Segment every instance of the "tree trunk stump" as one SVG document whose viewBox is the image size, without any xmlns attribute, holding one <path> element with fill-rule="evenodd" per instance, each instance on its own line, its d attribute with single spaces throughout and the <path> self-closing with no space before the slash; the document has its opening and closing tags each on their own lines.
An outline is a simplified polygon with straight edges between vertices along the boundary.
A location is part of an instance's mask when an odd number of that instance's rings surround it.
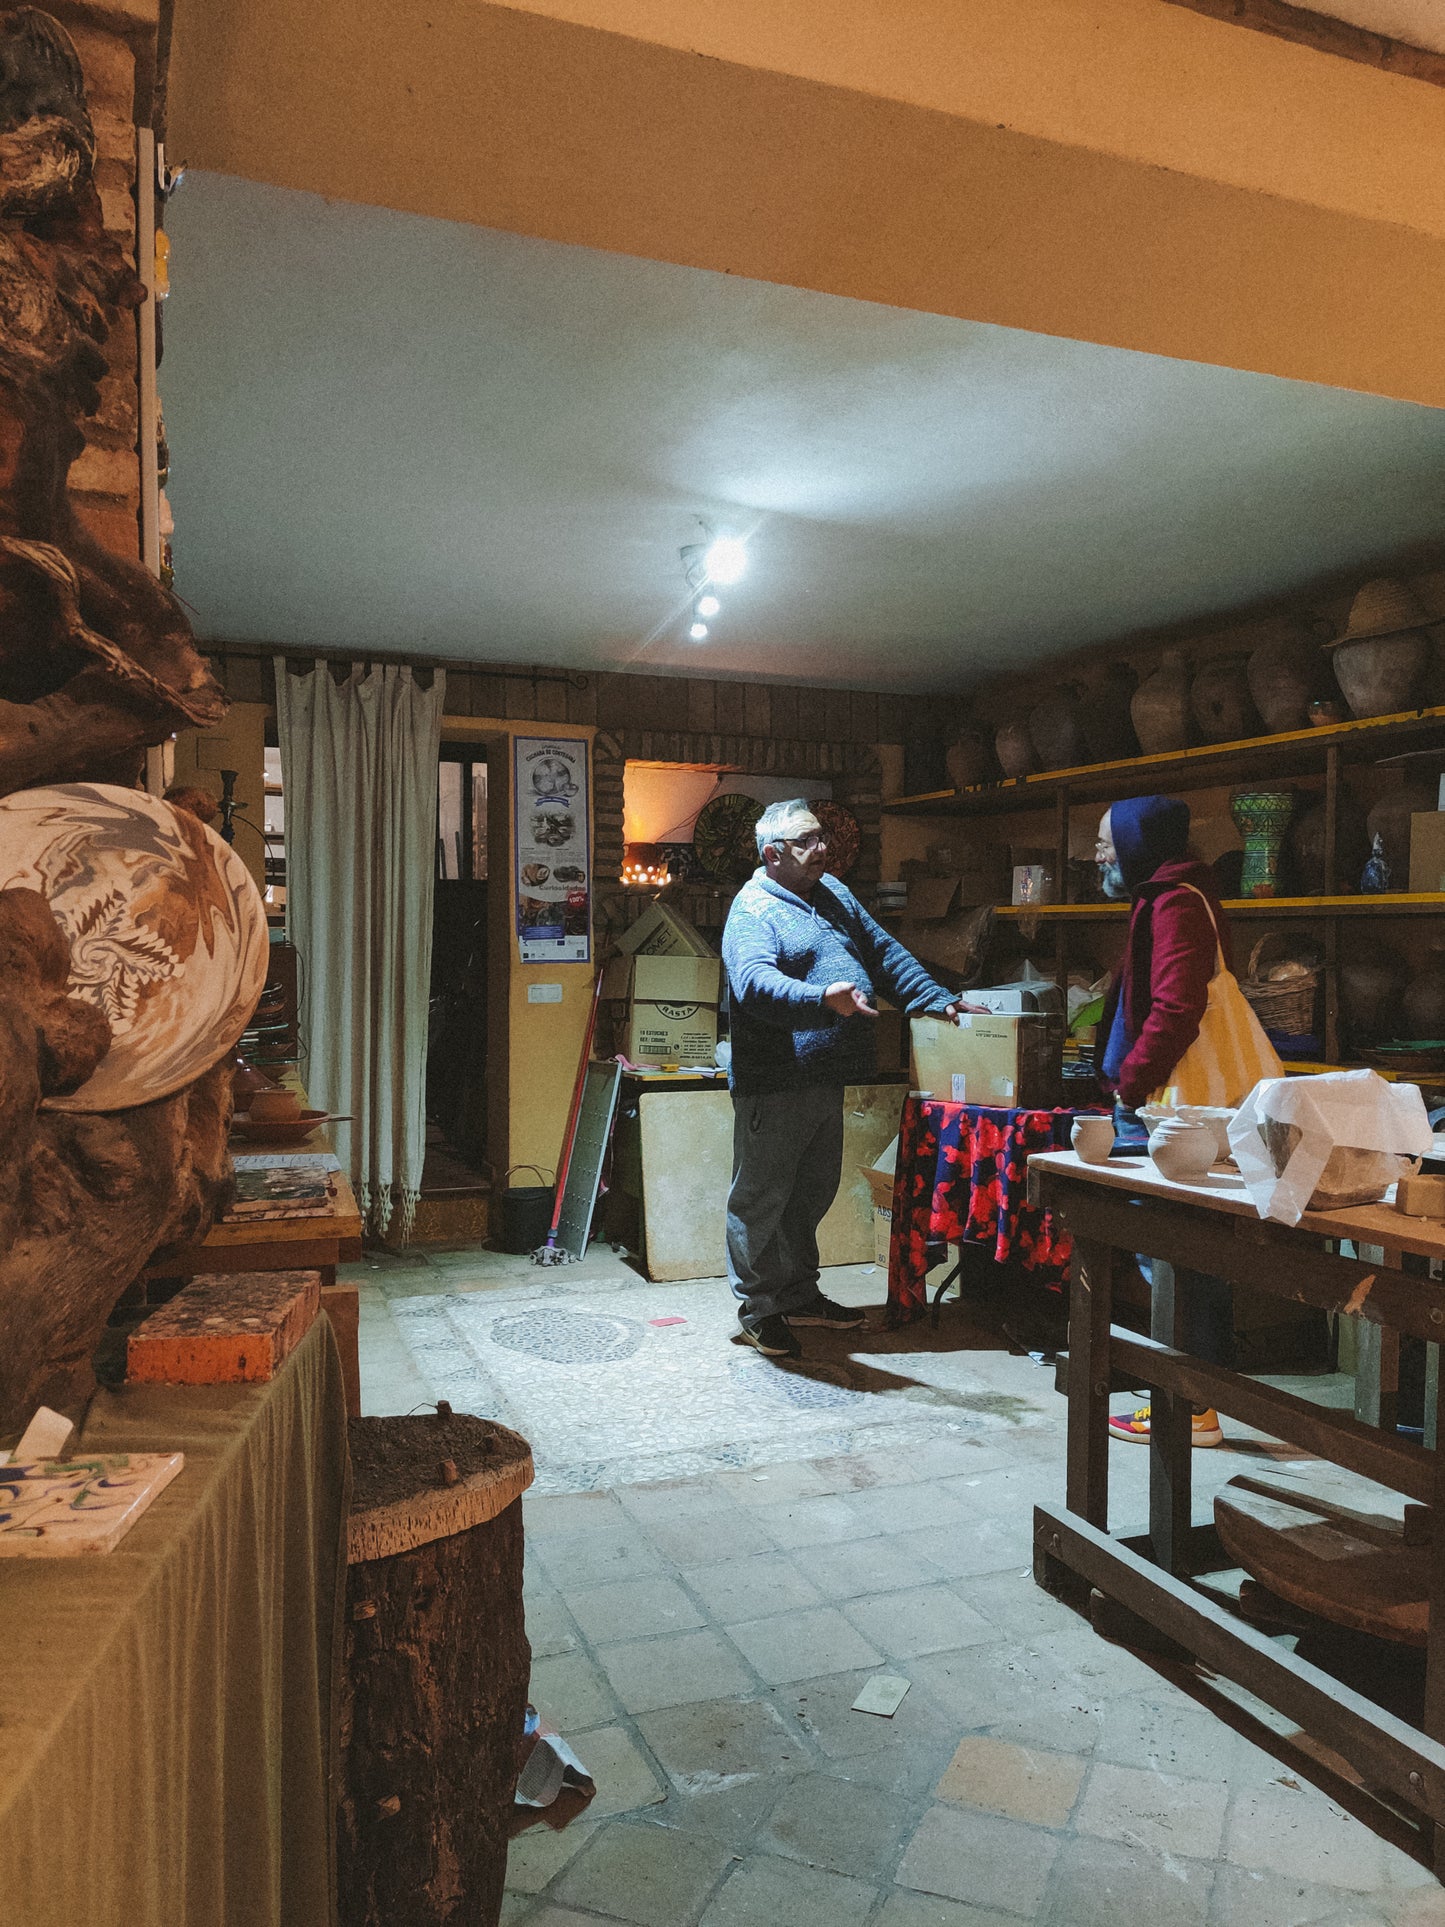
<svg viewBox="0 0 1445 1927">
<path fill-rule="evenodd" d="M 499 1918 L 530 1666 L 523 1611 L 521 1494 L 534 1476 L 530 1448 L 519 1436 L 494 1423 L 443 1408 L 435 1415 L 350 1420 L 353 1473 L 342 1717 L 342 1794 L 337 1818 L 341 1927 L 494 1927 Z"/>
</svg>

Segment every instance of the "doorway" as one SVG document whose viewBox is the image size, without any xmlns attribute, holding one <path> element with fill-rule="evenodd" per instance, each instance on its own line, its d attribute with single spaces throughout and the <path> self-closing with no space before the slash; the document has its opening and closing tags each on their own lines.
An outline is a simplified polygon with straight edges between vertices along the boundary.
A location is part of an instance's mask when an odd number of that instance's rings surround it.
<svg viewBox="0 0 1445 1927">
<path fill-rule="evenodd" d="M 442 743 L 439 757 L 437 834 L 426 1095 L 427 1136 L 422 1195 L 475 1193 L 486 1188 L 485 1139 L 486 1134 L 488 859 L 488 761 L 483 743 Z"/>
</svg>

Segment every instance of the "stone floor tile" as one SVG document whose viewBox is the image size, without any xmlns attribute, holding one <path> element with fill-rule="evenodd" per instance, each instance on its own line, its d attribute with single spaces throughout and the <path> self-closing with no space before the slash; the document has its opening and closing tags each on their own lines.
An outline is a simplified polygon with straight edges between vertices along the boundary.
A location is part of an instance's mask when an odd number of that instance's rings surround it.
<svg viewBox="0 0 1445 1927">
<path fill-rule="evenodd" d="M 753 1777 L 742 1776 L 686 1792 L 674 1787 L 664 1805 L 651 1809 L 647 1817 L 659 1824 L 716 1838 L 741 1859 L 753 1850 L 758 1829 L 770 1813 L 787 1783 L 786 1777 L 772 1774 Z"/>
<path fill-rule="evenodd" d="M 1060 1849 L 1060 1838 L 1052 1832 L 970 1810 L 940 1805 L 931 1807 L 909 1843 L 897 1872 L 897 1884 L 994 1910 L 1033 1916 L 1043 1899 L 1049 1876 Z"/>
<path fill-rule="evenodd" d="M 845 1502 L 867 1528 L 896 1535 L 914 1531 L 927 1531 L 943 1535 L 953 1532 L 967 1532 L 976 1519 L 965 1502 L 948 1492 L 944 1483 L 887 1486 L 853 1493 Z"/>
<path fill-rule="evenodd" d="M 759 1849 L 882 1885 L 891 1884 L 893 1868 L 911 1808 L 905 1800 L 831 1775 L 809 1774 L 789 1782 L 756 1840 Z"/>
<path fill-rule="evenodd" d="M 1110 1699 L 1103 1709 L 1097 1755 L 1100 1759 L 1193 1778 L 1229 1780 L 1244 1742 L 1220 1717 L 1180 1695 L 1156 1699 L 1128 1695 Z M 1274 1773 L 1283 1771 L 1275 1762 Z"/>
<path fill-rule="evenodd" d="M 574 1651 L 580 1644 L 580 1633 L 558 1592 L 547 1583 L 525 1591 L 525 1627 L 534 1661 Z"/>
<path fill-rule="evenodd" d="M 1006 1449 L 970 1438 L 936 1437 L 907 1445 L 853 1455 L 853 1463 L 865 1469 L 876 1485 L 916 1484 L 937 1479 L 969 1479 L 1013 1463 L 1012 1454 Z"/>
<path fill-rule="evenodd" d="M 822 1594 L 793 1560 L 776 1551 L 686 1570 L 682 1576 L 689 1589 L 701 1598 L 711 1615 L 725 1622 L 755 1618 L 822 1603 Z"/>
<path fill-rule="evenodd" d="M 1034 1917 L 1044 1927 L 1206 1927 L 1214 1870 L 1212 1863 L 1156 1853 L 1133 1845 L 1086 1836 L 1066 1838 L 1043 1906 Z"/>
<path fill-rule="evenodd" d="M 735 1502 L 752 1508 L 785 1502 L 804 1497 L 824 1496 L 844 1488 L 820 1466 L 808 1461 L 786 1461 L 745 1471 L 737 1471 L 718 1474 L 716 1482 Z"/>
<path fill-rule="evenodd" d="M 876 1668 L 815 1678 L 780 1687 L 774 1697 L 786 1716 L 819 1746 L 832 1765 L 830 1770 L 881 1785 L 907 1785 L 931 1789 L 956 1744 L 957 1727 L 926 1694 L 913 1687 L 890 1719 L 853 1710 L 853 1701 Z M 918 1765 L 919 1775 L 905 1773 L 901 1779 L 896 1768 L 869 1764 L 871 1757 L 883 1754 L 902 1756 L 905 1766 Z"/>
<path fill-rule="evenodd" d="M 1061 1630 L 1077 1627 L 1080 1617 L 1060 1600 L 1032 1581 L 1030 1559 L 1026 1556 L 1014 1563 L 988 1572 L 950 1575 L 962 1596 L 977 1611 L 997 1624 L 1012 1638 L 1049 1638 Z"/>
<path fill-rule="evenodd" d="M 799 1729 L 768 1699 L 757 1698 L 676 1705 L 639 1716 L 637 1724 L 649 1748 L 681 1791 L 697 1793 L 712 1790 L 727 1782 L 756 1778 L 763 1774 L 794 1774 L 811 1764 L 808 1746 Z"/>
<path fill-rule="evenodd" d="M 725 1510 L 667 1520 L 659 1518 L 647 1521 L 644 1528 L 651 1542 L 669 1563 L 682 1569 L 774 1551 L 775 1543 L 754 1514 L 732 1504 Z"/>
<path fill-rule="evenodd" d="M 506 1883 L 508 1888 L 530 1895 L 540 1892 L 585 1845 L 596 1829 L 595 1823 L 582 1816 L 560 1831 L 539 1822 L 511 1840 L 508 1852 Z"/>
<path fill-rule="evenodd" d="M 708 1629 L 654 1637 L 598 1649 L 597 1656 L 619 1700 L 629 1713 L 637 1714 L 694 1701 L 707 1701 L 753 1692 L 755 1681 L 723 1634 Z"/>
<path fill-rule="evenodd" d="M 901 1551 L 926 1558 L 945 1578 L 956 1579 L 1003 1572 L 1021 1573 L 1032 1565 L 1032 1527 L 1013 1519 L 1002 1521 L 986 1518 L 942 1532 L 932 1527 L 893 1535 L 891 1542 Z"/>
<path fill-rule="evenodd" d="M 665 1523 L 729 1510 L 735 1502 L 722 1481 L 708 1478 L 677 1478 L 618 1488 L 614 1494 L 622 1508 L 638 1522 L 644 1524 L 657 1519 Z"/>
<path fill-rule="evenodd" d="M 535 1896 L 519 1892 L 504 1891 L 497 1927 L 515 1927 L 536 1907 Z"/>
<path fill-rule="evenodd" d="M 1020 1927 L 1020 1916 L 982 1910 L 935 1895 L 909 1890 L 899 1890 L 889 1895 L 875 1921 L 874 1927 Z"/>
<path fill-rule="evenodd" d="M 761 1855 L 750 1858 L 730 1874 L 701 1917 L 700 1927 L 860 1927 L 878 1898 L 876 1889 L 857 1880 L 790 1861 Z"/>
<path fill-rule="evenodd" d="M 593 1914 L 581 1914 L 569 1908 L 543 1903 L 527 1916 L 526 1927 L 597 1927 L 597 1916 Z M 507 1919 L 504 1914 L 502 1923 L 504 1927 Z"/>
<path fill-rule="evenodd" d="M 866 1524 L 851 1507 L 847 1498 L 833 1495 L 805 1497 L 754 1507 L 753 1515 L 777 1545 L 785 1550 L 809 1546 L 845 1542 L 875 1535 L 886 1529 L 882 1524 Z"/>
<path fill-rule="evenodd" d="M 961 1741 L 937 1788 L 938 1800 L 978 1808 L 1052 1829 L 1066 1826 L 1088 1766 L 1086 1757 L 1026 1748 L 984 1736 L 972 1736 Z"/>
<path fill-rule="evenodd" d="M 1211 1858 L 1219 1853 L 1229 1795 L 1228 1786 L 1207 1780 L 1185 1779 L 1147 1769 L 1100 1762 L 1094 1764 L 1074 1819 L 1077 1831 L 1172 1855 Z"/>
<path fill-rule="evenodd" d="M 638 1527 L 630 1523 L 597 1531 L 561 1532 L 532 1541 L 538 1560 L 564 1595 L 604 1584 L 661 1573 L 665 1567 L 656 1550 Z"/>
<path fill-rule="evenodd" d="M 828 1598 L 838 1600 L 902 1590 L 934 1582 L 943 1576 L 941 1567 L 919 1549 L 890 1535 L 842 1543 L 799 1548 L 794 1556 L 798 1569 Z M 916 1540 L 924 1535 L 907 1535 Z"/>
<path fill-rule="evenodd" d="M 728 1626 L 725 1630 L 759 1675 L 773 1685 L 795 1680 L 881 1664 L 881 1655 L 835 1607 L 807 1608 Z"/>
<path fill-rule="evenodd" d="M 674 1579 L 659 1576 L 617 1582 L 569 1594 L 567 1605 L 587 1640 L 595 1645 L 695 1628 L 705 1623 L 705 1616 Z"/>
<path fill-rule="evenodd" d="M 600 1820 L 645 1807 L 657 1806 L 667 1799 L 667 1789 L 642 1746 L 625 1726 L 615 1725 L 569 1736 L 570 1741 L 596 1785 L 597 1793 L 585 1810 L 589 1819 Z"/>
<path fill-rule="evenodd" d="M 617 1498 L 611 1491 L 526 1496 L 522 1502 L 526 1534 L 533 1540 L 562 1533 L 594 1531 L 625 1525 L 627 1519 Z"/>
<path fill-rule="evenodd" d="M 602 1725 L 615 1717 L 618 1708 L 606 1676 L 585 1654 L 578 1652 L 533 1661 L 529 1697 L 548 1723 L 565 1735 Z"/>
<path fill-rule="evenodd" d="M 714 1840 L 640 1822 L 616 1821 L 603 1824 L 554 1884 L 548 1898 L 567 1906 L 589 1910 L 644 1927 L 674 1927 L 693 1920 L 732 1857 L 725 1846 Z"/>
<path fill-rule="evenodd" d="M 1088 1752 L 1095 1746 L 1103 1702 L 1098 1694 L 1047 1668 L 1026 1648 L 998 1643 L 918 1658 L 903 1664 L 909 1678 L 953 1720 L 959 1732 L 985 1729 L 1002 1738 L 1055 1751 Z"/>
<path fill-rule="evenodd" d="M 1342 1889 L 1248 1869 L 1220 1865 L 1216 1871 L 1209 1927 L 1345 1927 L 1362 1927 L 1371 1910 L 1370 1902 L 1362 1903 L 1360 1895 Z M 1445 1922 L 1445 1910 L 1436 1917 Z"/>
<path fill-rule="evenodd" d="M 1391 1927 L 1445 1927 L 1445 1893 L 1435 1884 L 1431 1888 L 1416 1890 L 1404 1895 L 1391 1897 L 1388 1907 L 1387 1917 Z"/>
<path fill-rule="evenodd" d="M 847 1620 L 891 1658 L 906 1659 L 936 1652 L 999 1641 L 1004 1637 L 999 1627 L 964 1605 L 957 1590 L 940 1585 L 897 1592 L 849 1602 L 842 1609 Z"/>
<path fill-rule="evenodd" d="M 1385 1884 L 1387 1853 L 1392 1852 L 1381 1839 L 1303 1783 L 1298 1791 L 1278 1785 L 1243 1790 L 1234 1800 L 1224 1841 L 1225 1857 L 1234 1864 L 1361 1892 L 1373 1892 Z"/>
</svg>

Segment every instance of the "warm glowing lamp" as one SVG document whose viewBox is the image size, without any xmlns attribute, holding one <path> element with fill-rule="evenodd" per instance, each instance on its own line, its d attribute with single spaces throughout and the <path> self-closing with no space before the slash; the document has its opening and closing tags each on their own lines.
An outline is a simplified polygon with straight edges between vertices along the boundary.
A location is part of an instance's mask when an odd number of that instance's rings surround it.
<svg viewBox="0 0 1445 1927">
<path fill-rule="evenodd" d="M 667 854 L 659 844 L 631 843 L 625 846 L 620 882 L 630 888 L 659 888 L 671 881 Z"/>
</svg>

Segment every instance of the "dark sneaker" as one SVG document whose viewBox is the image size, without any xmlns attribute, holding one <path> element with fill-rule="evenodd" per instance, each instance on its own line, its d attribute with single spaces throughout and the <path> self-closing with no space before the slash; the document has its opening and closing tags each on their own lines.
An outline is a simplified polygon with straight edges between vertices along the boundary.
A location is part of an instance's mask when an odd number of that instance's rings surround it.
<svg viewBox="0 0 1445 1927">
<path fill-rule="evenodd" d="M 820 1294 L 812 1302 L 800 1310 L 785 1315 L 787 1323 L 795 1327 L 817 1327 L 841 1331 L 863 1328 L 867 1322 L 866 1315 L 862 1310 L 844 1306 Z"/>
<path fill-rule="evenodd" d="M 781 1315 L 773 1315 L 762 1319 L 756 1328 L 741 1324 L 739 1335 L 742 1341 L 750 1344 L 766 1356 L 796 1358 L 802 1355 L 802 1346 L 789 1328 L 787 1320 Z"/>
</svg>

